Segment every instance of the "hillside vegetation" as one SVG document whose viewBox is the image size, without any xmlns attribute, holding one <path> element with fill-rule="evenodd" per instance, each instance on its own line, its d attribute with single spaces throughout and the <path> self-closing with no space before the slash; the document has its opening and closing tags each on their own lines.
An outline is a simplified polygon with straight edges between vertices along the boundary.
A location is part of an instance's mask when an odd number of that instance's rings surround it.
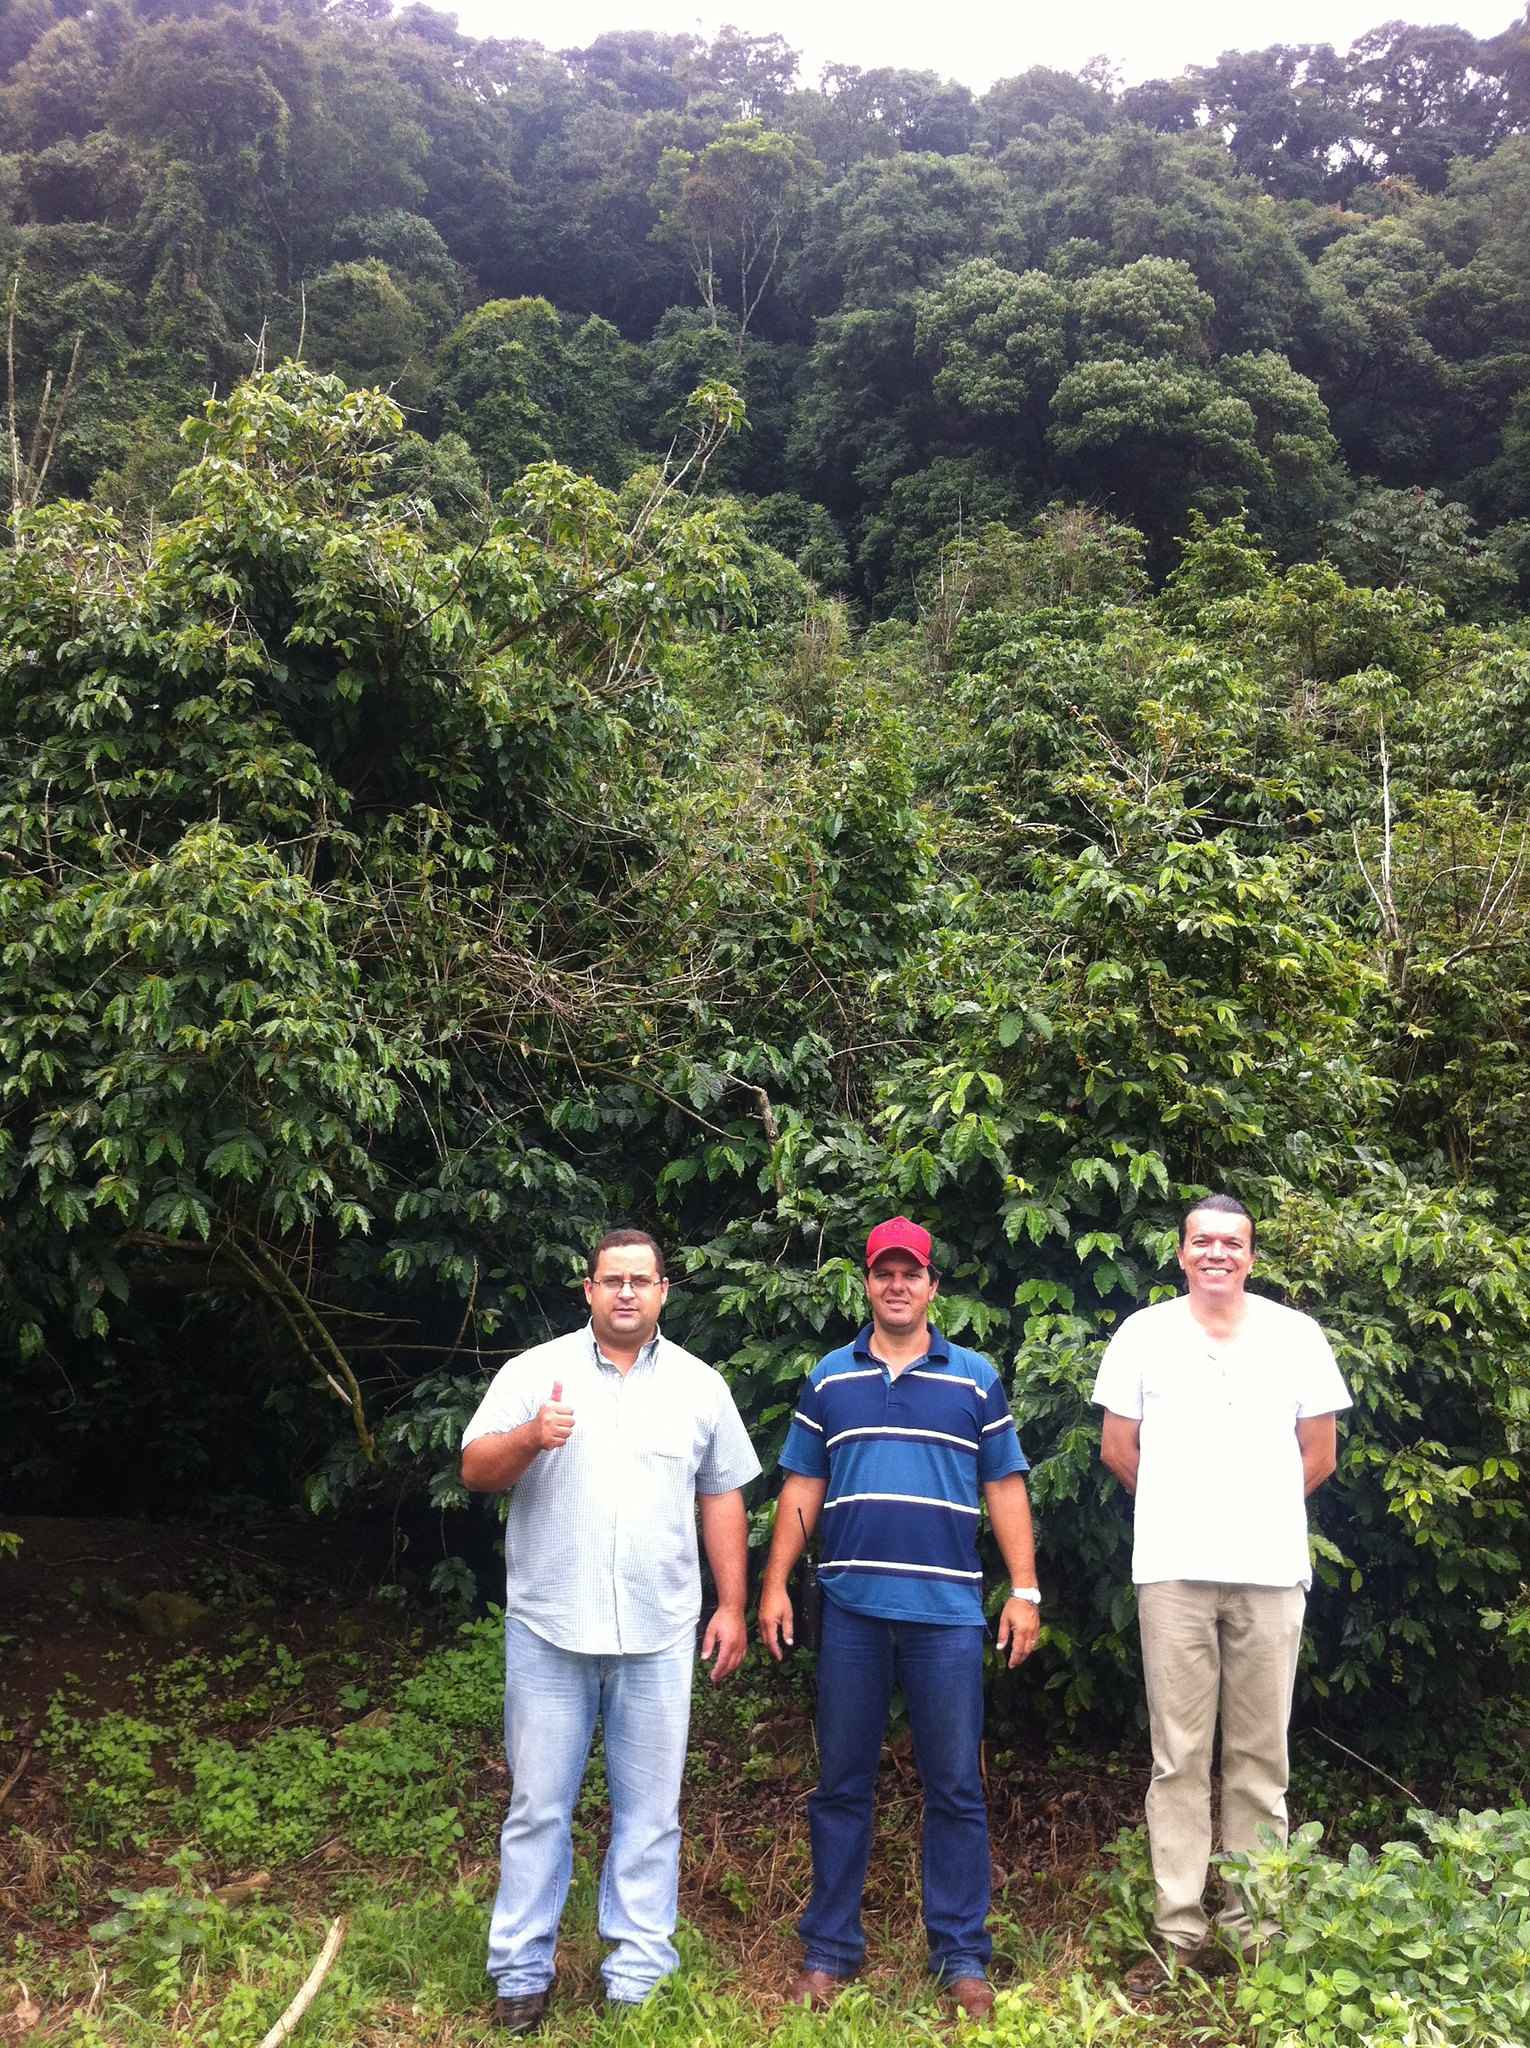
<svg viewBox="0 0 1530 2048">
<path fill-rule="evenodd" d="M 751 500 L 751 526 L 828 588 L 903 610 L 932 543 L 965 520 L 1032 516 L 1057 495 L 1100 496 L 1146 532 L 1161 573 L 1191 508 L 1213 518 L 1245 506 L 1283 555 L 1307 553 L 1367 484 L 1440 491 L 1500 536 L 1495 555 L 1517 576 L 1530 497 L 1529 37 L 1523 22 L 1484 42 L 1456 30 L 1382 26 L 1342 56 L 1326 46 L 1277 47 L 1118 93 L 1108 78 L 1031 70 L 977 97 L 934 74 L 835 66 L 810 87 L 780 37 L 608 34 L 580 52 L 462 36 L 447 14 L 367 0 L 229 7 L 198 0 L 9 0 L 0 22 L 0 190 L 23 419 L 83 336 L 72 401 L 53 454 L 51 487 L 136 513 L 161 504 L 177 469 L 179 420 L 249 371 L 255 349 L 391 390 L 424 440 L 412 460 L 439 484 L 508 486 L 527 462 L 552 456 L 612 486 L 672 439 L 687 393 L 706 375 L 726 375 L 746 396 L 751 424 L 714 475 Z M 1352 564 L 1371 569 L 1378 540 L 1348 539 Z"/>
<path fill-rule="evenodd" d="M 425 8 L 50 10 L 33 0 L 0 16 L 17 425 L 12 541 L 0 565 L 0 1305 L 10 1349 L 0 1479 L 17 1510 L 202 1508 L 232 1494 L 441 1511 L 426 1590 L 457 1596 L 493 1533 L 461 1496 L 456 1435 L 498 1360 L 575 1318 L 581 1246 L 617 1217 L 651 1225 L 673 1251 L 672 1332 L 722 1365 L 768 1458 L 803 1370 L 857 1315 L 857 1241 L 891 1207 L 928 1222 L 945 1268 L 942 1315 L 1011 1373 L 1040 1521 L 1048 1625 L 1041 1655 L 995 1697 L 996 1724 L 1128 1726 L 1137 1704 L 1124 1501 L 1096 1465 L 1088 1385 L 1109 1328 L 1170 1278 L 1172 1221 L 1189 1194 L 1234 1184 L 1261 1216 L 1261 1284 L 1321 1313 L 1358 1399 L 1319 1523 L 1308 1702 L 1377 1734 L 1477 1708 L 1523 1637 L 1530 1150 L 1525 1114 L 1530 643 L 1521 606 L 1530 494 L 1530 40 L 1386 28 L 1348 53 L 1271 51 L 1153 87 L 1032 71 L 981 98 L 923 75 L 836 71 L 808 90 L 779 41 L 620 35 L 573 54 L 468 39 Z"/>
</svg>

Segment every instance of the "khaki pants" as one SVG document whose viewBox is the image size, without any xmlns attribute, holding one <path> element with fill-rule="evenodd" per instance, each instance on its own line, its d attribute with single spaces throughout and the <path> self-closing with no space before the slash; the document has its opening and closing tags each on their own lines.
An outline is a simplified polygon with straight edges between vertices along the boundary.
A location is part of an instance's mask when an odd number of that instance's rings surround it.
<svg viewBox="0 0 1530 2048">
<path fill-rule="evenodd" d="M 1286 1841 L 1287 1733 L 1305 1609 L 1304 1589 L 1173 1581 L 1139 1585 L 1138 1606 L 1154 1762 L 1146 1813 L 1156 1892 L 1155 1926 L 1164 1938 L 1180 1947 L 1195 1947 L 1208 1936 L 1202 1900 L 1211 1851 L 1210 1768 L 1219 1707 L 1222 1732 L 1222 1850 L 1258 1853 L 1264 1828 Z M 1230 1886 L 1217 1923 L 1244 1941 L 1254 1933 L 1243 1906 Z"/>
</svg>

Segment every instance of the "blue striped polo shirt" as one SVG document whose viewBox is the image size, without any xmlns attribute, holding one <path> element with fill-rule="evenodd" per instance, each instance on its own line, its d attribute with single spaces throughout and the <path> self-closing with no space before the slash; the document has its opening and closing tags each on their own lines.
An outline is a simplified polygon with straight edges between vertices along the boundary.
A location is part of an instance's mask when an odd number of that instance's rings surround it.
<svg viewBox="0 0 1530 2048">
<path fill-rule="evenodd" d="M 827 1596 L 846 1609 L 888 1619 L 960 1625 L 983 1623 L 981 1566 L 977 1547 L 982 1483 L 1028 1470 L 999 1375 L 985 1357 L 950 1342 L 931 1325 L 927 1355 L 894 1377 L 871 1352 L 872 1328 L 867 1325 L 852 1344 L 831 1352 L 814 1368 L 802 1393 L 779 1463 L 788 1470 L 829 1482 L 822 1518 L 821 1581 Z"/>
</svg>

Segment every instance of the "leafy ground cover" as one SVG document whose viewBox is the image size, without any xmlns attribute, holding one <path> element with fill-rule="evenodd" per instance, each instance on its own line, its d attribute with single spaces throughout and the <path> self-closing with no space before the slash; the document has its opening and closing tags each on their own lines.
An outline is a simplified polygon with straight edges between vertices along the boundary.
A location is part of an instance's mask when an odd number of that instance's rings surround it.
<svg viewBox="0 0 1530 2048">
<path fill-rule="evenodd" d="M 239 1584 L 213 1570 L 229 1532 L 112 1525 L 92 1550 L 91 1524 L 28 1522 L 23 1557 L 0 1588 L 0 1786 L 26 1761 L 0 1822 L 0 2016 L 12 2040 L 106 2047 L 249 2048 L 289 2003 L 335 1915 L 346 1919 L 346 1942 L 301 2040 L 441 2048 L 493 2039 L 481 1957 L 507 1780 L 498 1744 L 500 1636 L 495 1616 L 456 1619 L 375 1578 L 338 1598 L 332 1553 L 299 1524 L 241 1531 Z M 1413 1809 L 1409 1795 L 1306 1733 L 1298 1739 L 1298 1837 L 1254 1877 L 1288 1934 L 1255 1968 L 1180 1977 L 1144 2002 L 1119 1991 L 1123 1966 L 1143 1953 L 1149 1893 L 1138 1818 L 1147 1762 L 1143 1752 L 987 1745 L 984 1763 L 993 1829 L 998 2013 L 963 2039 L 990 2048 L 1080 2048 L 1087 2043 L 1333 2044 L 1523 2041 L 1530 2007 L 1530 1821 L 1520 1800 L 1525 1764 L 1508 1701 L 1478 1722 L 1464 1757 L 1467 1783 L 1507 1805 L 1450 1823 Z M 717 2042 L 871 2048 L 953 2037 L 958 2023 L 924 1978 L 918 1912 L 917 1782 L 905 1730 L 894 1720 L 879 1781 L 867 1976 L 826 2019 L 787 2012 L 779 2001 L 798 1954 L 793 1931 L 809 1882 L 805 1800 L 814 1775 L 811 1668 L 765 1669 L 756 1650 L 732 1688 L 696 1692 L 681 1886 L 685 1972 L 637 2018 L 609 2019 L 601 2002 L 594 1880 L 603 1846 L 604 1776 L 597 1747 L 579 1814 L 577 1874 L 563 1930 L 553 2041 Z M 199 1558 L 208 1599 L 191 1638 L 155 1638 L 130 1621 L 136 1586 Z M 1416 1798 L 1439 1801 L 1452 1787 L 1427 1775 L 1439 1743 L 1421 1753 Z M 328 1541 L 364 1555 L 371 1533 L 339 1532 Z M 69 1601 L 35 1604 L 66 1572 Z"/>
</svg>

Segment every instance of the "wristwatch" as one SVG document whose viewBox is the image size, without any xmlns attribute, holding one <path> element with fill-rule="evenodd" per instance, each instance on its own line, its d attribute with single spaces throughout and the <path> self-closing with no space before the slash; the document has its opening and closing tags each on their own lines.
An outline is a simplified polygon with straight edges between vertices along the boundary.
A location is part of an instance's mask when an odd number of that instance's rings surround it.
<svg viewBox="0 0 1530 2048">
<path fill-rule="evenodd" d="M 1041 1595 L 1038 1588 L 1032 1587 L 1012 1587 L 1010 1597 L 1024 1601 L 1039 1608 L 1041 1601 Z"/>
</svg>

